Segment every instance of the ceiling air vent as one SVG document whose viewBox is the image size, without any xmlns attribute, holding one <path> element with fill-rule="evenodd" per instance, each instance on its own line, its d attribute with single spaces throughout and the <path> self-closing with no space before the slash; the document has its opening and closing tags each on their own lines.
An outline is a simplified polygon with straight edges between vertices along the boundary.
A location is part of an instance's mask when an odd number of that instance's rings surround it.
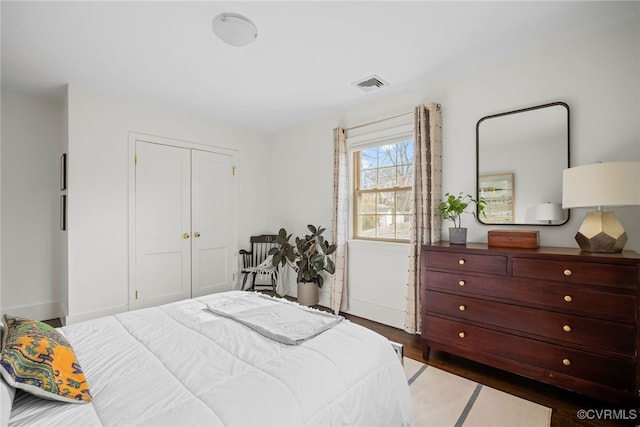
<svg viewBox="0 0 640 427">
<path fill-rule="evenodd" d="M 374 75 L 352 84 L 354 85 L 367 92 L 368 92 L 384 87 L 388 86 L 389 84 L 378 76 Z"/>
</svg>

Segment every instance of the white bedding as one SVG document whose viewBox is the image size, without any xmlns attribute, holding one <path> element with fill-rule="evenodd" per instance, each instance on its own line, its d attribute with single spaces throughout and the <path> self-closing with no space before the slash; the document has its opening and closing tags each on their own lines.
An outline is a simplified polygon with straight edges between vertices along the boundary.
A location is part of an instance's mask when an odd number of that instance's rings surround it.
<svg viewBox="0 0 640 427">
<path fill-rule="evenodd" d="M 249 293 L 243 295 L 242 299 L 229 295 L 224 302 L 222 298 L 217 298 L 215 303 L 207 304 L 208 309 L 215 314 L 230 318 L 245 325 L 268 338 L 284 344 L 297 345 L 317 335 L 341 322 L 344 317 L 310 308 L 279 298 L 274 298 L 258 293 Z"/>
<path fill-rule="evenodd" d="M 62 331 L 71 343 L 87 378 L 93 398 L 92 403 L 84 405 L 47 401 L 21 393 L 16 394 L 9 426 L 119 426 L 140 425 L 163 426 L 334 426 L 402 426 L 412 424 L 409 388 L 401 365 L 388 340 L 367 329 L 346 321 L 297 346 L 278 343 L 231 319 L 218 316 L 207 310 L 207 305 L 230 298 L 244 298 L 249 293 L 234 291 L 116 315 L 64 327 Z"/>
</svg>

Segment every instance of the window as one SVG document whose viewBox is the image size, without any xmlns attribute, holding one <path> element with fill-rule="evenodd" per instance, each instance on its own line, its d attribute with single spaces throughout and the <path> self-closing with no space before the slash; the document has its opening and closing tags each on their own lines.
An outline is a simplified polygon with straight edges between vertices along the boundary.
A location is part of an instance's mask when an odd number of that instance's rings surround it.
<svg viewBox="0 0 640 427">
<path fill-rule="evenodd" d="M 414 140 L 404 132 L 399 139 L 392 140 L 380 145 L 370 146 L 353 152 L 353 196 L 353 238 L 393 241 L 409 241 L 410 235 L 410 217 L 413 211 L 413 199 L 412 192 L 414 169 Z"/>
</svg>

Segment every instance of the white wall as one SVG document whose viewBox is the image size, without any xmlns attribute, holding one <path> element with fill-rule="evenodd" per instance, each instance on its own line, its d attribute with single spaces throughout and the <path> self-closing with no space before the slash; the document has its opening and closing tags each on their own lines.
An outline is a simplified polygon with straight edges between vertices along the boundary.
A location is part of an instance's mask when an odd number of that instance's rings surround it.
<svg viewBox="0 0 640 427">
<path fill-rule="evenodd" d="M 268 167 L 265 161 L 267 149 L 262 135 L 228 126 L 104 95 L 72 84 L 64 101 L 56 102 L 29 95 L 3 91 L 2 170 L 2 287 L 0 311 L 41 319 L 60 317 L 73 322 L 128 309 L 128 153 L 129 132 L 143 133 L 236 150 L 238 190 L 238 247 L 246 247 L 250 235 L 267 232 L 265 207 L 268 200 L 266 181 L 259 178 L 267 175 Z M 59 231 L 59 159 L 62 152 L 68 152 L 68 232 Z"/>
<path fill-rule="evenodd" d="M 62 246 L 63 232 L 59 230 L 59 159 L 64 149 L 63 118 L 63 103 L 4 90 L 2 94 L 2 120 L 4 125 L 2 129 L 2 245 L 1 273 L 2 293 L 0 311 L 41 319 L 47 319 L 58 316 L 62 310 L 59 304 L 63 280 Z"/>
<path fill-rule="evenodd" d="M 128 132 L 134 132 L 177 139 L 185 141 L 237 150 L 237 173 L 239 197 L 238 244 L 243 247 L 251 234 L 265 230 L 266 216 L 261 213 L 267 202 L 265 181 L 259 178 L 266 175 L 266 148 L 262 136 L 251 132 L 176 113 L 99 94 L 71 84 L 68 91 L 69 173 L 69 202 L 68 257 L 69 292 L 68 323 L 106 314 L 126 310 L 128 302 L 128 169 Z"/>
<path fill-rule="evenodd" d="M 362 103 L 267 137 L 255 133 L 137 103 L 114 98 L 72 85 L 68 91 L 67 107 L 16 94 L 2 93 L 2 299 L 0 309 L 49 305 L 60 300 L 62 313 L 74 321 L 127 309 L 127 235 L 128 131 L 138 132 L 238 150 L 239 224 L 238 247 L 246 246 L 249 235 L 287 227 L 291 233 L 304 233 L 307 222 L 331 228 L 332 129 L 337 126 L 348 127 L 412 110 L 415 105 L 434 101 L 443 104 L 444 192 L 475 192 L 475 125 L 478 119 L 489 114 L 560 100 L 570 104 L 572 134 L 571 165 L 613 160 L 630 159 L 640 160 L 640 90 L 638 81 L 640 56 L 640 23 L 637 17 L 625 25 L 601 31 L 575 40 L 564 41 L 485 67 L 428 81 L 393 96 L 382 92 L 362 95 Z M 401 327 L 405 296 L 407 245 L 359 242 L 351 246 L 350 276 L 352 313 Z M 47 268 L 49 281 L 66 271 L 55 272 L 55 251 L 42 251 L 42 236 L 38 235 L 39 246 L 27 249 L 19 259 L 13 253 L 25 238 L 18 231 L 42 227 L 52 246 L 64 248 L 65 238 L 56 243 L 50 235 L 58 226 L 58 162 L 65 138 L 44 147 L 41 140 L 30 163 L 35 169 L 18 168 L 9 161 L 8 151 L 24 157 L 44 135 L 63 134 L 68 130 L 69 173 L 68 288 L 40 284 Z M 577 247 L 573 239 L 585 211 L 574 210 L 570 223 L 561 227 L 530 227 L 540 231 L 542 244 Z M 640 209 L 632 207 L 616 209 L 630 237 L 626 248 L 640 251 Z M 7 200 L 26 196 L 32 190 L 42 196 L 28 202 L 31 209 L 36 203 L 48 212 L 35 222 Z M 484 226 L 467 219 L 470 241 L 486 241 L 486 232 L 496 226 Z M 32 289 L 15 283 L 14 258 L 22 273 L 29 271 Z M 328 304 L 328 288 L 322 291 L 321 302 Z M 47 177 L 47 185 L 30 180 Z M 448 238 L 445 223 L 443 238 Z"/>
<path fill-rule="evenodd" d="M 564 101 L 570 106 L 571 136 L 570 158 L 572 166 L 604 161 L 640 159 L 640 132 L 638 119 L 640 108 L 637 88 L 639 83 L 640 29 L 638 17 L 624 25 L 604 30 L 573 41 L 565 41 L 538 51 L 524 53 L 520 56 L 452 80 L 443 99 L 443 122 L 445 144 L 443 150 L 443 186 L 445 190 L 473 191 L 475 187 L 473 178 L 475 153 L 471 149 L 474 139 L 474 130 L 469 125 L 483 115 L 559 100 Z M 562 227 L 540 228 L 541 245 L 576 247 L 574 236 L 584 216 L 584 210 L 574 209 L 568 224 Z M 640 221 L 637 208 L 616 209 L 627 230 L 629 237 L 626 249 L 640 250 Z M 486 241 L 486 231 L 492 227 L 477 224 L 469 229 L 471 240 Z"/>
<path fill-rule="evenodd" d="M 60 312 L 54 317 L 59 317 L 64 318 L 68 312 L 69 302 L 68 271 L 68 234 L 65 230 L 62 236 L 62 240 L 60 246 L 61 256 L 60 254 L 61 272 L 60 307 Z M 63 150 L 64 154 L 68 154 L 68 101 L 67 93 L 68 87 L 64 87 L 64 91 L 65 95 L 63 101 Z M 64 191 L 65 195 L 68 193 L 68 170 L 66 179 L 67 183 L 66 188 Z M 68 157 L 66 162 L 68 168 Z"/>
<path fill-rule="evenodd" d="M 1 279 L 2 273 L 2 226 L 1 228 L 2 220 L 2 203 L 1 190 L 0 193 L 0 312 L 2 312 L 3 303 L 3 299 L 2 278 Z M 0 85 L 0 190 L 3 181 L 2 178 L 2 143 L 1 145 L 2 137 L 2 94 L 1 96 L 2 90 Z M 1 30 L 1 25 L 2 5 L 0 2 L 0 32 Z M 0 82 L 2 81 L 1 76 L 2 72 L 0 67 Z M 1 42 L 0 44 L 0 55 L 1 53 Z"/>
<path fill-rule="evenodd" d="M 640 160 L 640 107 L 639 103 L 640 23 L 636 17 L 627 23 L 576 39 L 559 41 L 534 51 L 525 52 L 502 62 L 429 81 L 402 93 L 384 96 L 384 92 L 363 97 L 363 103 L 270 136 L 271 161 L 287 166 L 270 174 L 271 186 L 282 185 L 283 191 L 275 193 L 269 206 L 268 225 L 275 229 L 283 225 L 295 233 L 302 233 L 306 222 L 318 222 L 330 227 L 332 150 L 332 128 L 339 126 L 346 128 L 408 111 L 420 103 L 441 102 L 443 118 L 443 191 L 475 193 L 475 124 L 486 115 L 557 101 L 567 102 L 571 110 L 571 164 L 575 166 L 594 162 L 630 159 Z M 359 242 L 350 246 L 349 272 L 351 313 L 402 328 L 407 264 L 406 254 L 394 243 L 381 250 L 381 245 Z M 585 211 L 576 209 L 567 225 L 556 227 L 525 227 L 540 231 L 541 245 L 577 247 L 574 237 Z M 629 238 L 626 248 L 640 251 L 640 207 L 614 209 L 626 228 Z M 497 227 L 483 225 L 466 218 L 469 241 L 486 242 L 487 231 Z M 328 290 L 323 289 L 321 302 L 328 302 Z M 448 239 L 448 223 L 443 225 L 443 239 Z M 516 226 L 500 226 L 501 229 L 524 229 Z"/>
</svg>

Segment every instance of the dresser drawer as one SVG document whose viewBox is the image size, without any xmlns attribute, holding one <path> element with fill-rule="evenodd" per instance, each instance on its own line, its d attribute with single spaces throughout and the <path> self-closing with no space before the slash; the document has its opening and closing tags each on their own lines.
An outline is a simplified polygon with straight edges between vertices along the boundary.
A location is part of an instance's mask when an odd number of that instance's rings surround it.
<svg viewBox="0 0 640 427">
<path fill-rule="evenodd" d="M 633 391 L 635 379 L 634 362 L 630 359 L 621 359 L 602 356 L 535 340 L 516 336 L 467 324 L 463 322 L 452 321 L 435 316 L 427 315 L 424 319 L 423 332 L 422 337 L 428 342 L 441 342 L 456 346 L 465 347 L 472 351 L 479 351 L 492 354 L 526 364 L 620 389 L 629 392 Z M 549 377 L 554 377 L 550 372 Z"/>
<path fill-rule="evenodd" d="M 597 317 L 618 321 L 635 322 L 636 299 L 633 295 L 596 291 L 577 286 L 573 287 L 557 283 L 542 284 L 497 277 L 491 278 L 460 273 L 442 272 L 423 270 L 421 280 L 426 289 L 493 297 L 526 304 L 543 305 L 563 309 L 580 312 Z"/>
<path fill-rule="evenodd" d="M 437 313 L 458 318 L 462 320 L 475 322 L 512 330 L 522 334 L 531 334 L 540 337 L 550 338 L 564 343 L 591 347 L 604 351 L 608 351 L 632 357 L 635 352 L 635 325 L 620 323 L 542 310 L 532 308 L 437 292 L 427 292 L 424 296 L 423 306 L 428 314 Z"/>
<path fill-rule="evenodd" d="M 479 272 L 503 275 L 507 275 L 507 257 L 498 255 L 484 255 L 465 253 L 444 252 L 436 251 L 428 251 L 421 253 L 424 258 L 424 265 L 428 268 L 435 268 L 454 269 L 461 272 L 469 271 L 470 272 Z"/>
<path fill-rule="evenodd" d="M 635 267 L 624 265 L 584 262 L 552 260 L 514 257 L 512 261 L 513 265 L 513 276 L 516 277 L 558 281 L 569 283 L 597 285 L 617 288 L 636 289 L 637 271 Z"/>
</svg>

